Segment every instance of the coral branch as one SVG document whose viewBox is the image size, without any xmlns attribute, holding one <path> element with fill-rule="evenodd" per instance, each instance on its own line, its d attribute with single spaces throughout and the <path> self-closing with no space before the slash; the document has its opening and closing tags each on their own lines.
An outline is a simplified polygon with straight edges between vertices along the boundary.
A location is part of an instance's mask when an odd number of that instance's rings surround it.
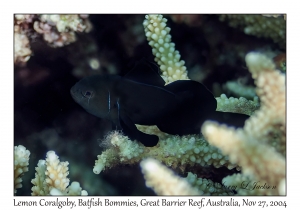
<svg viewBox="0 0 300 210">
<path fill-rule="evenodd" d="M 281 187 L 286 175 L 285 170 L 285 144 L 286 140 L 285 99 L 285 76 L 275 69 L 275 64 L 269 59 L 263 55 L 258 53 L 249 53 L 246 57 L 246 62 L 257 86 L 257 94 L 261 100 L 261 108 L 251 116 L 246 122 L 244 128 L 235 130 L 224 125 L 219 125 L 215 123 L 209 122 L 204 123 L 202 127 L 202 132 L 210 143 L 220 148 L 225 155 L 229 155 L 230 160 L 242 167 L 242 173 L 254 181 L 256 179 L 262 182 L 266 182 L 268 185 L 275 186 L 277 190 L 276 194 L 283 194 L 284 192 Z"/>
<path fill-rule="evenodd" d="M 24 174 L 24 173 L 28 171 L 29 159 L 30 153 L 24 146 L 20 145 L 14 147 L 14 193 L 16 193 L 18 188 L 21 188 L 22 186 L 22 177 Z"/>
<path fill-rule="evenodd" d="M 229 98 L 224 94 L 223 93 L 220 97 L 216 97 L 217 103 L 217 111 L 228 112 L 239 113 L 243 114 L 252 115 L 253 112 L 259 108 L 259 104 L 257 96 L 253 98 L 253 102 L 252 100 L 248 100 L 242 97 L 239 98 L 239 99 L 231 97 Z"/>
<path fill-rule="evenodd" d="M 175 50 L 175 44 L 171 41 L 170 28 L 166 26 L 167 19 L 160 15 L 146 15 L 143 23 L 145 31 L 146 36 L 150 46 L 152 47 L 152 52 L 155 57 L 155 60 L 159 65 L 162 72 L 162 76 L 167 83 L 169 83 L 178 80 L 183 80 L 188 79 L 187 74 L 186 67 L 184 66 L 185 62 L 182 60 L 180 60 L 180 55 L 179 51 Z"/>
<path fill-rule="evenodd" d="M 182 137 L 165 134 L 158 130 L 156 126 L 138 126 L 139 129 L 145 133 L 158 135 L 160 139 L 159 143 L 153 147 L 147 147 L 136 141 L 132 141 L 122 134 L 115 131 L 108 135 L 105 141 L 110 143 L 110 148 L 106 150 L 100 155 L 98 155 L 93 171 L 97 174 L 106 169 L 121 163 L 124 164 L 133 164 L 138 163 L 143 159 L 147 157 L 153 157 L 163 162 L 168 166 L 172 166 L 174 168 L 179 167 L 183 169 L 188 165 L 192 166 L 196 164 L 203 166 L 207 166 L 212 165 L 217 168 L 224 166 L 231 169 L 237 166 L 229 162 L 227 156 L 223 156 L 218 149 L 210 145 L 202 138 L 198 135 L 194 135 L 182 136 Z"/>
<path fill-rule="evenodd" d="M 34 22 L 33 27 L 36 32 L 43 35 L 44 40 L 49 43 L 50 46 L 55 47 L 61 47 L 69 44 L 76 41 L 76 37 L 75 32 L 89 32 L 91 29 L 91 23 L 87 20 L 88 15 L 40 15 L 39 20 Z"/>
<path fill-rule="evenodd" d="M 275 136 L 279 136 L 276 147 L 281 153 L 285 153 L 285 146 L 286 140 L 285 136 L 286 124 L 285 80 L 285 76 L 277 70 L 275 70 L 275 64 L 271 60 L 260 54 L 256 53 L 249 53 L 246 57 L 246 62 L 248 66 L 257 87 L 257 94 L 260 98 L 261 102 L 261 106 L 260 110 L 255 113 L 254 117 L 250 118 L 245 124 L 245 132 L 257 139 L 261 141 L 266 142 L 270 141 L 270 135 Z"/>
<path fill-rule="evenodd" d="M 229 128 L 225 126 L 220 126 L 215 123 L 206 122 L 203 126 L 202 130 L 205 135 L 210 143 L 220 148 L 225 155 L 229 155 L 230 161 L 239 165 L 242 167 L 242 172 L 246 175 L 250 176 L 252 179 L 256 178 L 260 180 L 265 181 L 271 185 L 278 185 L 281 180 L 285 177 L 285 159 L 271 147 L 260 142 L 247 135 L 243 130 L 234 130 L 233 128 Z"/>
<path fill-rule="evenodd" d="M 228 24 L 233 27 L 242 29 L 243 30 L 245 34 L 253 35 L 259 37 L 271 38 L 274 42 L 279 44 L 280 47 L 285 48 L 286 42 L 286 23 L 285 19 L 280 17 L 276 18 L 272 17 L 268 17 L 261 15 L 228 15 L 222 14 L 224 15 L 220 15 L 220 20 L 223 21 L 228 21 Z"/>
<path fill-rule="evenodd" d="M 219 195 L 224 195 L 222 196 L 228 195 L 232 195 L 234 194 L 232 189 L 229 187 L 224 186 L 219 183 L 214 182 L 208 179 L 201 178 L 197 178 L 197 175 L 190 172 L 188 172 L 188 174 L 186 178 L 185 178 L 190 184 L 192 186 L 199 190 L 201 193 L 202 191 L 202 195 L 214 195 L 212 196 Z"/>
<path fill-rule="evenodd" d="M 188 182 L 184 179 L 177 176 L 170 170 L 166 167 L 161 164 L 156 160 L 149 158 L 144 160 L 140 163 L 140 164 L 146 180 L 146 185 L 151 188 L 159 195 L 201 195 L 202 193 L 196 189 L 190 186 Z"/>
<path fill-rule="evenodd" d="M 68 162 L 60 162 L 59 158 L 54 151 L 49 151 L 47 154 L 46 161 L 41 159 L 38 163 L 38 167 L 36 167 L 36 171 L 35 178 L 31 180 L 33 185 L 32 190 L 32 195 L 87 195 L 87 192 L 81 188 L 78 182 L 72 182 L 68 188 L 69 183 L 69 179 L 67 177 L 69 173 L 68 170 Z"/>
</svg>

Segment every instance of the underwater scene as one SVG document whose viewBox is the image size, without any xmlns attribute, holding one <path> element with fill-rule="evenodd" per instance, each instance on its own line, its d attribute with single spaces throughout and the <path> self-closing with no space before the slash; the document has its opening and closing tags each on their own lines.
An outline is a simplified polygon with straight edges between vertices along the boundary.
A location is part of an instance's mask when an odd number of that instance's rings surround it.
<svg viewBox="0 0 300 210">
<path fill-rule="evenodd" d="M 163 15 L 147 14 L 14 14 L 14 196 L 58 195 L 123 196 L 173 195 L 286 195 L 286 14 L 169 14 Z"/>
</svg>

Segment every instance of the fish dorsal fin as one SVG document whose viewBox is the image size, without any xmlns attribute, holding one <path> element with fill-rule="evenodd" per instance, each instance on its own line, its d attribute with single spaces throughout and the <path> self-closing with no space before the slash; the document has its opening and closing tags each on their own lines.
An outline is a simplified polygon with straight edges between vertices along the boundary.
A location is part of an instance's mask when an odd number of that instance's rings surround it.
<svg viewBox="0 0 300 210">
<path fill-rule="evenodd" d="M 135 66 L 124 76 L 124 78 L 130 80 L 141 83 L 144 83 L 148 85 L 158 86 L 161 87 L 165 85 L 165 82 L 159 74 L 158 71 L 159 67 L 155 64 L 146 60 L 145 58 L 142 58 L 140 61 L 136 62 Z"/>
</svg>

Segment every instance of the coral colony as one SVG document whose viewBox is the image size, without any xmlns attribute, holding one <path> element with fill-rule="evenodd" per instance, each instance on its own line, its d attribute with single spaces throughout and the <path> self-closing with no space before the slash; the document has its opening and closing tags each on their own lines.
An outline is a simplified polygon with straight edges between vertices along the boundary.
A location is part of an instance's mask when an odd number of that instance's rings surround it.
<svg viewBox="0 0 300 210">
<path fill-rule="evenodd" d="M 251 116 L 246 121 L 244 127 L 236 128 L 213 121 L 206 121 L 201 128 L 201 134 L 193 134 L 181 136 L 163 133 L 155 126 L 136 125 L 139 131 L 160 137 L 156 146 L 148 147 L 118 131 L 112 131 L 105 138 L 106 148 L 97 158 L 92 171 L 97 175 L 118 165 L 139 164 L 144 175 L 146 186 L 152 189 L 158 195 L 285 195 L 286 171 L 286 114 L 285 75 L 268 55 L 260 52 L 248 52 L 245 58 L 247 67 L 254 80 L 255 88 L 233 82 L 226 84 L 227 88 L 239 91 L 240 98 L 228 97 L 223 93 L 217 98 L 217 111 L 239 113 Z M 178 80 L 189 80 L 188 71 L 179 51 L 175 49 L 175 45 L 172 41 L 171 30 L 167 25 L 167 19 L 160 15 L 146 15 L 143 25 L 146 37 L 166 85 Z M 32 179 L 32 195 L 88 195 L 87 191 L 83 190 L 78 182 L 70 182 L 68 175 L 68 162 L 61 162 L 55 151 L 49 151 L 46 155 L 46 159 L 38 162 L 34 179 Z M 87 16 L 81 16 L 75 15 L 62 18 L 61 16 L 42 15 L 34 24 L 34 28 L 52 47 L 58 47 L 74 42 L 76 38 L 73 31 L 87 31 L 91 27 Z M 281 47 L 285 47 L 285 17 L 277 16 L 243 15 L 220 15 L 220 20 L 225 21 L 232 27 L 252 36 L 269 38 Z M 24 25 L 33 20 L 33 15 L 22 16 L 18 14 L 15 18 L 18 23 L 15 27 L 15 54 L 15 63 L 25 63 L 29 60 L 31 53 L 28 40 L 25 34 L 21 32 L 20 24 Z M 22 177 L 28 170 L 30 152 L 23 145 L 15 146 L 14 177 L 15 194 L 22 186 Z M 207 167 L 234 169 L 235 171 L 218 182 L 203 178 L 188 170 L 192 167 L 196 168 Z M 181 20 L 187 25 L 195 23 L 194 16 L 185 19 L 180 16 L 170 16 L 175 22 Z M 187 177 L 183 178 L 176 174 L 171 168 L 180 170 L 187 173 Z M 247 182 L 252 184 L 244 188 L 238 187 Z M 51 30 L 56 27 L 55 33 Z"/>
</svg>

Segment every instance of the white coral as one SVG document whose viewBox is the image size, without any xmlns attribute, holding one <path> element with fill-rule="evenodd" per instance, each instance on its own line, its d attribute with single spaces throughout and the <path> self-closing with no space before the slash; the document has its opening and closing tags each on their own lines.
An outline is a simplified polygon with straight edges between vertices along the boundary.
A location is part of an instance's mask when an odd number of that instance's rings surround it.
<svg viewBox="0 0 300 210">
<path fill-rule="evenodd" d="M 79 182 L 73 182 L 69 186 L 69 180 L 67 177 L 69 173 L 68 168 L 68 162 L 61 162 L 57 156 L 54 151 L 49 151 L 46 156 L 46 160 L 39 160 L 36 170 L 35 178 L 31 180 L 33 185 L 32 190 L 32 195 L 87 195 L 87 192 L 81 188 Z"/>
<path fill-rule="evenodd" d="M 177 176 L 170 170 L 166 167 L 164 166 L 156 160 L 151 158 L 150 158 L 143 160 L 140 164 L 146 180 L 146 185 L 151 188 L 159 195 L 201 195 L 201 192 L 194 188 L 190 186 L 188 182 L 184 179 Z"/>
<path fill-rule="evenodd" d="M 22 177 L 24 174 L 24 173 L 28 171 L 29 160 L 30 152 L 24 146 L 20 145 L 14 147 L 14 193 L 16 193 L 18 188 L 21 188 L 22 186 Z"/>
<path fill-rule="evenodd" d="M 283 186 L 283 181 L 286 175 L 285 170 L 286 162 L 285 157 L 286 139 L 285 102 L 285 76 L 278 71 L 272 61 L 262 54 L 256 53 L 249 53 L 246 57 L 246 62 L 257 86 L 257 94 L 261 100 L 261 107 L 247 120 L 243 129 L 238 129 L 230 128 L 226 126 L 211 122 L 205 122 L 202 127 L 202 132 L 209 142 L 222 150 L 223 154 L 228 155 L 231 161 L 238 164 L 242 167 L 242 174 L 252 179 L 256 179 L 266 183 L 271 186 L 277 186 L 275 187 Z M 277 190 L 275 194 L 283 194 L 282 187 L 280 187 L 280 192 Z"/>
<path fill-rule="evenodd" d="M 155 57 L 155 61 L 158 63 L 162 72 L 162 76 L 164 80 L 168 83 L 178 80 L 184 80 L 188 79 L 184 60 L 180 60 L 181 55 L 180 55 L 179 51 L 175 50 L 175 44 L 171 41 L 170 28 L 166 26 L 167 19 L 160 15 L 146 15 L 143 24 L 145 31 L 146 36 L 150 46 L 152 47 L 152 52 Z"/>
</svg>

